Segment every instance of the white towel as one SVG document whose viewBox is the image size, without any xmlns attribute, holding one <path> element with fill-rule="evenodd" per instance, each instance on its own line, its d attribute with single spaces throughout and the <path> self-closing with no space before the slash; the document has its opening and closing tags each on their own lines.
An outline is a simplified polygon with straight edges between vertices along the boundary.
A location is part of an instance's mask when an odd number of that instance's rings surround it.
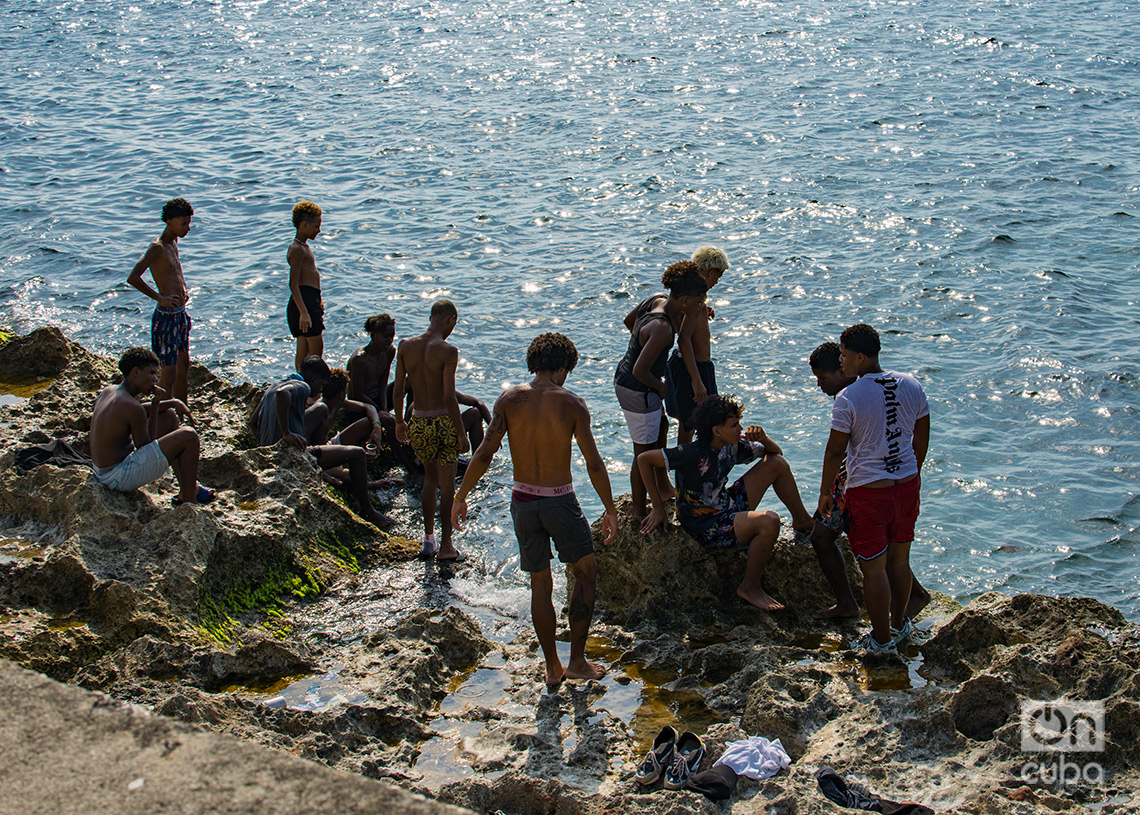
<svg viewBox="0 0 1140 815">
<path fill-rule="evenodd" d="M 738 774 L 758 780 L 763 780 L 775 775 L 782 769 L 790 766 L 791 760 L 778 738 L 774 742 L 762 737 L 755 736 L 744 740 L 728 743 L 723 754 L 712 766 L 725 765 Z"/>
</svg>

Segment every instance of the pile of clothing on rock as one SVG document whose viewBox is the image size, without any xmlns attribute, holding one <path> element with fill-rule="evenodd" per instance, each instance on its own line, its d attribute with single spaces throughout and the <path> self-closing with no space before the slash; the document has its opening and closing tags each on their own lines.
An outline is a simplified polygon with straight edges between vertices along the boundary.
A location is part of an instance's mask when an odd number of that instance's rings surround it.
<svg viewBox="0 0 1140 815">
<path fill-rule="evenodd" d="M 640 784 L 648 786 L 662 780 L 663 788 L 671 790 L 684 789 L 700 793 L 713 800 L 726 800 L 732 796 L 740 776 L 764 781 L 790 766 L 791 760 L 779 739 L 773 741 L 757 736 L 727 743 L 723 753 L 708 770 L 699 771 L 706 752 L 704 743 L 696 734 L 687 731 L 680 734 L 671 726 L 665 726 L 655 739 L 652 747 L 637 768 L 636 779 Z M 829 767 L 823 766 L 814 773 L 821 793 L 835 804 L 851 809 L 885 813 L 889 815 L 933 815 L 933 810 L 923 805 L 911 802 L 897 802 L 882 798 L 856 782 L 846 780 Z"/>
</svg>

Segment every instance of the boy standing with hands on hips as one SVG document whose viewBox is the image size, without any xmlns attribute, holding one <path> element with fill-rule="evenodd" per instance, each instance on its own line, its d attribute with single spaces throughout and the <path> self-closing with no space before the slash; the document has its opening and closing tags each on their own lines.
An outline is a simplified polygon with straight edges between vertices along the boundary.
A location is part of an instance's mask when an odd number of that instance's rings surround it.
<svg viewBox="0 0 1140 815">
<path fill-rule="evenodd" d="M 158 356 L 161 366 L 158 383 L 160 389 L 183 403 L 188 403 L 189 335 L 192 323 L 186 308 L 189 297 L 180 262 L 177 241 L 189 234 L 194 209 L 183 197 L 169 200 L 163 207 L 161 217 L 165 224 L 163 232 L 151 242 L 143 256 L 134 266 L 128 276 L 128 283 L 158 303 L 152 316 L 152 351 Z M 157 291 L 143 280 L 142 275 L 149 268 Z"/>
</svg>

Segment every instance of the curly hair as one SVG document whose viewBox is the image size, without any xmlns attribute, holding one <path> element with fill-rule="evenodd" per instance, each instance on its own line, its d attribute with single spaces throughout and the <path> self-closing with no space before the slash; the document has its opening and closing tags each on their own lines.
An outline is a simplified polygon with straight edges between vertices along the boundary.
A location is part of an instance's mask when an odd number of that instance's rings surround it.
<svg viewBox="0 0 1140 815">
<path fill-rule="evenodd" d="M 192 216 L 194 211 L 191 205 L 186 199 L 180 197 L 167 201 L 162 208 L 161 220 L 168 223 L 171 219 L 186 216 Z"/>
<path fill-rule="evenodd" d="M 331 368 L 328 380 L 324 385 L 322 389 L 322 397 L 326 399 L 332 399 L 337 397 L 346 392 L 348 388 L 350 380 L 349 374 L 346 370 L 338 368 Z"/>
<path fill-rule="evenodd" d="M 743 406 L 735 397 L 723 394 L 715 394 L 709 396 L 697 405 L 686 422 L 686 426 L 691 427 L 695 430 L 698 441 L 706 444 L 711 441 L 713 428 L 726 422 L 733 418 L 741 418 L 743 414 Z"/>
<path fill-rule="evenodd" d="M 372 334 L 376 333 L 387 327 L 391 326 L 394 330 L 395 324 L 395 319 L 385 312 L 381 314 L 374 315 L 367 318 L 364 324 L 364 329 L 367 333 Z"/>
<path fill-rule="evenodd" d="M 576 347 L 570 339 L 561 333 L 548 332 L 538 336 L 529 345 L 527 353 L 527 367 L 530 372 L 535 373 L 542 371 L 553 371 L 565 369 L 569 372 L 575 368 L 578 360 L 578 353 Z"/>
<path fill-rule="evenodd" d="M 841 366 L 839 362 L 840 352 L 840 344 L 833 342 L 825 342 L 816 348 L 809 357 L 810 368 L 814 371 L 839 371 Z"/>
<path fill-rule="evenodd" d="M 867 324 L 856 324 L 845 329 L 840 336 L 840 344 L 845 348 L 865 355 L 869 357 L 877 357 L 881 349 L 879 334 L 874 328 Z"/>
<path fill-rule="evenodd" d="M 697 249 L 693 254 L 691 260 L 697 266 L 699 271 L 708 271 L 712 270 L 724 272 L 729 268 L 729 262 L 724 251 L 716 247 L 710 246 L 704 246 Z"/>
<path fill-rule="evenodd" d="M 667 267 L 662 277 L 662 284 L 670 291 L 672 296 L 679 297 L 688 295 L 701 294 L 707 291 L 707 286 L 699 271 L 699 267 L 691 261 L 679 261 Z"/>
<path fill-rule="evenodd" d="M 302 222 L 310 222 L 319 219 L 322 215 L 322 209 L 316 204 L 307 200 L 303 200 L 295 204 L 292 210 L 292 223 L 294 227 L 299 227 Z"/>
<path fill-rule="evenodd" d="M 151 349 L 139 346 L 128 348 L 119 359 L 118 368 L 125 378 L 132 369 L 152 365 L 160 368 L 160 360 Z"/>
</svg>

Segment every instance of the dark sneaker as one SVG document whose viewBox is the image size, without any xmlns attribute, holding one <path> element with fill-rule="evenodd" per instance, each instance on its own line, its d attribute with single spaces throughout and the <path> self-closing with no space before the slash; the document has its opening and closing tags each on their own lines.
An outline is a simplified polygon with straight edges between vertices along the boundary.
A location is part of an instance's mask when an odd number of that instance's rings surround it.
<svg viewBox="0 0 1140 815">
<path fill-rule="evenodd" d="M 704 756 L 705 749 L 702 740 L 691 732 L 685 732 L 678 739 L 673 761 L 665 768 L 664 788 L 674 790 L 683 789 L 689 779 L 699 768 Z"/>
<path fill-rule="evenodd" d="M 636 777 L 638 782 L 644 785 L 652 784 L 658 780 L 666 767 L 673 763 L 677 734 L 672 726 L 665 726 L 655 739 L 652 748 L 647 754 L 637 769 Z"/>
</svg>

